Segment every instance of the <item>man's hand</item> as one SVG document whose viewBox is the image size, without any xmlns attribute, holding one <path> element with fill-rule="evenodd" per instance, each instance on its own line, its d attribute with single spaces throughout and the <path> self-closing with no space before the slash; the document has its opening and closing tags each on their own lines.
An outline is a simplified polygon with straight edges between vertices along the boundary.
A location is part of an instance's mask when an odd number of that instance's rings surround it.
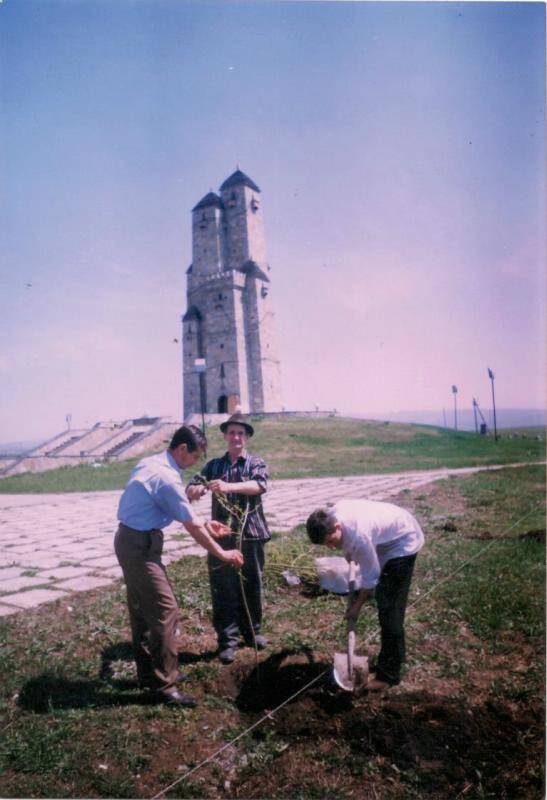
<svg viewBox="0 0 547 800">
<path fill-rule="evenodd" d="M 213 538 L 218 539 L 222 538 L 231 534 L 232 532 L 230 528 L 224 524 L 217 521 L 211 521 L 206 523 L 206 528 L 207 530 Z"/>
<path fill-rule="evenodd" d="M 230 564 L 236 568 L 243 566 L 244 560 L 242 553 L 238 550 L 234 549 L 234 550 L 223 551 L 223 560 Z"/>
<path fill-rule="evenodd" d="M 187 488 L 186 492 L 188 497 L 192 502 L 200 499 L 207 491 L 207 487 L 203 485 L 192 485 Z"/>
<path fill-rule="evenodd" d="M 360 600 L 356 600 L 352 605 L 346 612 L 344 617 L 347 621 L 356 622 L 363 604 Z"/>
<path fill-rule="evenodd" d="M 230 484 L 220 479 L 215 479 L 209 483 L 209 489 L 214 493 L 228 493 L 230 490 Z"/>
<path fill-rule="evenodd" d="M 356 622 L 363 604 L 367 600 L 374 596 L 374 589 L 360 589 L 357 594 L 352 604 L 346 612 L 345 617 L 346 621 Z"/>
</svg>

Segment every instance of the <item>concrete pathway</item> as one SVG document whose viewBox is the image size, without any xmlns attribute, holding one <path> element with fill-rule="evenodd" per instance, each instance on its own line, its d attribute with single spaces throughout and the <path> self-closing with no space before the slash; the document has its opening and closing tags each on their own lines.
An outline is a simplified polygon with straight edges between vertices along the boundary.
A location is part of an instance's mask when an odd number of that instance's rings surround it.
<svg viewBox="0 0 547 800">
<path fill-rule="evenodd" d="M 113 551 L 113 537 L 116 527 L 116 512 L 120 491 L 68 494 L 0 495 L 0 616 L 7 616 L 79 592 L 107 585 L 122 576 Z M 264 500 L 265 512 L 272 530 L 286 532 L 303 522 L 313 509 L 345 497 L 385 500 L 404 489 L 413 489 L 451 475 L 463 475 L 486 469 L 524 466 L 520 463 L 492 467 L 432 470 L 380 475 L 301 479 L 272 481 Z M 186 534 L 179 523 L 174 523 L 165 530 L 164 562 L 168 563 L 187 555 L 205 555 L 205 551 Z M 203 516 L 209 516 L 210 498 L 205 497 L 196 507 Z"/>
</svg>

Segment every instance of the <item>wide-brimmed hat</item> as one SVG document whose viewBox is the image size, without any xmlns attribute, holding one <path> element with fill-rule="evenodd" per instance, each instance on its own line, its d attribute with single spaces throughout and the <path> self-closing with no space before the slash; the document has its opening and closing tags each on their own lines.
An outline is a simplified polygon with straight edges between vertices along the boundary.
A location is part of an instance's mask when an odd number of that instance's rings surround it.
<svg viewBox="0 0 547 800">
<path fill-rule="evenodd" d="M 237 424 L 241 425 L 245 428 L 247 432 L 250 437 L 254 435 L 254 429 L 243 414 L 236 412 L 227 420 L 220 424 L 220 428 L 221 432 L 225 433 L 227 429 L 230 424 Z"/>
</svg>

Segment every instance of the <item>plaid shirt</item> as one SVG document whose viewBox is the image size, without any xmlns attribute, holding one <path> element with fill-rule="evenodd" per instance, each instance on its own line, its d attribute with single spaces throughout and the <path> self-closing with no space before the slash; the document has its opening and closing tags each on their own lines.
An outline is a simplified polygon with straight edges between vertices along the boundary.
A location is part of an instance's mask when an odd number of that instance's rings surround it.
<svg viewBox="0 0 547 800">
<path fill-rule="evenodd" d="M 266 463 L 259 457 L 251 455 L 241 456 L 233 465 L 227 452 L 223 457 L 211 460 L 202 468 L 201 475 L 208 481 L 219 479 L 229 483 L 256 481 L 264 494 L 267 490 L 267 482 L 268 476 Z M 229 494 L 225 495 L 228 502 L 244 510 L 248 504 L 249 509 L 243 533 L 243 538 L 265 541 L 269 540 L 271 536 L 265 519 L 261 495 Z M 213 493 L 212 498 L 212 519 L 224 523 L 228 522 L 229 514 L 219 503 L 217 495 Z M 192 479 L 187 486 L 198 485 L 199 481 Z M 237 530 L 236 522 L 232 520 L 232 529 Z"/>
</svg>

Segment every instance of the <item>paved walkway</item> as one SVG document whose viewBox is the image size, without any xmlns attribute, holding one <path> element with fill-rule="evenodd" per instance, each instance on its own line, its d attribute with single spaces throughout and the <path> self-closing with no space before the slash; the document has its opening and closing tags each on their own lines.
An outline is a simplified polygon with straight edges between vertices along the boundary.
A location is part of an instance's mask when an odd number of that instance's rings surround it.
<svg viewBox="0 0 547 800">
<path fill-rule="evenodd" d="M 82 493 L 26 495 L 0 495 L 0 616 L 6 616 L 79 592 L 107 585 L 122 576 L 113 551 L 116 512 L 120 491 Z M 445 469 L 378 475 L 272 481 L 264 500 L 265 512 L 272 530 L 286 532 L 303 522 L 313 509 L 344 497 L 384 500 L 404 489 L 413 489 L 451 475 L 464 475 L 484 469 L 499 469 L 503 466 L 480 468 Z M 168 563 L 187 555 L 205 555 L 205 551 L 186 534 L 180 524 L 174 523 L 166 529 L 164 562 Z M 200 500 L 197 507 L 204 517 L 209 515 L 210 498 Z M 504 465 L 518 467 L 522 464 Z"/>
</svg>

